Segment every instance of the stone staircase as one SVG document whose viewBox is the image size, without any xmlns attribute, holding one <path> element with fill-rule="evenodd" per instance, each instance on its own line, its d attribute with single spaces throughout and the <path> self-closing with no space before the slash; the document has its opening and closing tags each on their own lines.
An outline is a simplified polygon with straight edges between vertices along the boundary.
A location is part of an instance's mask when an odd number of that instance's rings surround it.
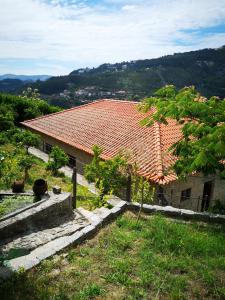
<svg viewBox="0 0 225 300">
<path fill-rule="evenodd" d="M 113 220 L 126 209 L 127 203 L 119 199 L 113 199 L 112 204 L 109 199 L 109 204 L 114 206 L 110 209 L 105 207 L 98 208 L 93 211 L 89 211 L 81 207 L 73 211 L 74 218 L 61 223 L 58 227 L 51 226 L 35 232 L 30 232 L 20 237 L 18 237 L 14 240 L 2 245 L 2 250 L 7 251 L 13 248 L 21 248 L 28 249 L 31 253 L 10 260 L 6 262 L 7 267 L 0 267 L 0 277 L 5 278 L 11 275 L 13 271 L 18 271 L 21 267 L 26 270 L 27 270 L 39 264 L 43 260 L 61 251 L 67 247 L 78 244 L 91 237 L 105 224 Z"/>
</svg>

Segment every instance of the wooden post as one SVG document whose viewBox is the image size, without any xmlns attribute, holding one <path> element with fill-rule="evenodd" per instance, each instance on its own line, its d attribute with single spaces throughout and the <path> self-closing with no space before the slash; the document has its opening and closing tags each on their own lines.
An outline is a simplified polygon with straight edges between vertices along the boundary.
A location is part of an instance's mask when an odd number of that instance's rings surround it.
<svg viewBox="0 0 225 300">
<path fill-rule="evenodd" d="M 131 176 L 129 173 L 127 180 L 127 185 L 126 196 L 126 200 L 127 202 L 131 202 L 131 185 L 132 183 Z"/>
<path fill-rule="evenodd" d="M 72 179 L 73 187 L 72 203 L 73 208 L 76 209 L 77 192 L 77 173 L 76 162 L 75 165 L 73 169 Z"/>
</svg>

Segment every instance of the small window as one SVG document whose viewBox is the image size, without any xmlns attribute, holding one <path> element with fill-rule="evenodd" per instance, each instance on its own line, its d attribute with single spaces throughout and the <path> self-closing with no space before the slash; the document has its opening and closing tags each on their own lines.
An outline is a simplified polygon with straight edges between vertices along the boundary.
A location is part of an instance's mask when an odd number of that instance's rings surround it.
<svg viewBox="0 0 225 300">
<path fill-rule="evenodd" d="M 51 145 L 47 143 L 45 143 L 45 151 L 48 155 L 50 153 L 52 149 L 52 145 Z"/>
<path fill-rule="evenodd" d="M 76 158 L 68 154 L 67 154 L 69 158 L 68 166 L 69 165 L 71 167 L 77 166 L 76 165 Z"/>
<path fill-rule="evenodd" d="M 183 201 L 190 200 L 191 194 L 191 188 L 187 188 L 189 189 L 186 189 L 181 192 L 181 196 L 180 201 Z"/>
</svg>

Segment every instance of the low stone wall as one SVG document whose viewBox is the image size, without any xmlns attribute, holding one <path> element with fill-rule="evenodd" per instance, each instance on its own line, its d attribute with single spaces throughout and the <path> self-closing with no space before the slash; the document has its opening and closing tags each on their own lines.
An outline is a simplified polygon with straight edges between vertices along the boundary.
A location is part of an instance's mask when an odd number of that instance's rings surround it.
<svg viewBox="0 0 225 300">
<path fill-rule="evenodd" d="M 56 195 L 51 192 L 49 194 L 49 199 L 45 199 L 39 202 L 33 204 L 23 209 L 13 213 L 5 217 L 0 220 L 0 240 L 7 238 L 13 238 L 13 236 L 20 234 L 34 227 L 36 228 L 44 224 L 42 223 L 48 221 L 52 218 L 63 215 L 72 213 L 72 201 L 70 193 L 64 193 Z"/>
<path fill-rule="evenodd" d="M 169 217 L 178 218 L 176 219 L 193 220 L 205 222 L 216 223 L 225 224 L 225 215 L 216 214 L 208 213 L 204 212 L 204 213 L 199 212 L 195 212 L 191 210 L 184 209 L 180 209 L 169 206 L 164 207 L 156 205 L 150 205 L 144 204 L 143 207 L 143 212 L 148 213 L 159 213 Z M 131 211 L 136 211 L 140 210 L 140 204 L 138 203 L 128 203 L 128 209 L 133 210 Z"/>
</svg>

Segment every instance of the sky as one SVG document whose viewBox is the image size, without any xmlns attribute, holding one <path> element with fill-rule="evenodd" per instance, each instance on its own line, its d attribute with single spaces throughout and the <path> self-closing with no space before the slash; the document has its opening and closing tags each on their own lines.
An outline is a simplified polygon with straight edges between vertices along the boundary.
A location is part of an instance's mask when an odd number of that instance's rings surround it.
<svg viewBox="0 0 225 300">
<path fill-rule="evenodd" d="M 17 74 L 38 74 L 61 75 L 67 74 L 76 69 L 86 67 L 95 67 L 103 63 L 110 63 L 159 57 L 164 55 L 206 48 L 217 48 L 225 44 L 225 0 L 0 0 L 0 74 L 10 73 Z"/>
</svg>

